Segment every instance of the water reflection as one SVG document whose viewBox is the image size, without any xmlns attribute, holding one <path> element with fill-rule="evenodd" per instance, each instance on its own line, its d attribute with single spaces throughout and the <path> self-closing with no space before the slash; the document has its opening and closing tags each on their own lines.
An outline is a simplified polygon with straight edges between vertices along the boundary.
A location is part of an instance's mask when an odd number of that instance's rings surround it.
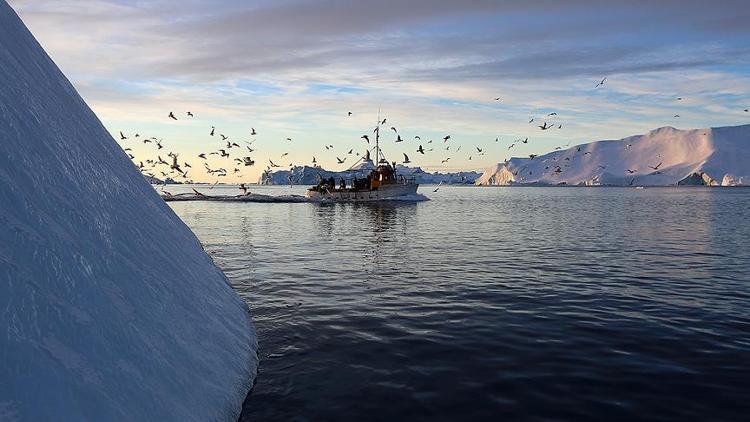
<svg viewBox="0 0 750 422">
<path fill-rule="evenodd" d="M 331 204 L 259 204 L 173 203 L 173 208 L 188 223 L 252 309 L 261 345 L 261 368 L 257 386 L 246 402 L 243 420 L 563 419 L 598 420 L 615 415 L 620 419 L 742 419 L 750 409 L 744 399 L 750 392 L 750 368 L 741 364 L 750 358 L 750 208 L 750 190 L 652 189 L 478 189 L 445 187 L 425 203 Z"/>
</svg>

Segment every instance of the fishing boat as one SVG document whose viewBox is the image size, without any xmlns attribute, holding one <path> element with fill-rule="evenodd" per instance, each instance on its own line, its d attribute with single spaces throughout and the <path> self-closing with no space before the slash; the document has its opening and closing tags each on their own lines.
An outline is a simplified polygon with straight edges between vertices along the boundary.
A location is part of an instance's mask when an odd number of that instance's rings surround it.
<svg viewBox="0 0 750 422">
<path fill-rule="evenodd" d="M 418 185 L 413 178 L 397 174 L 396 162 L 388 162 L 379 146 L 379 137 L 381 122 L 379 114 L 377 125 L 375 129 L 375 144 L 374 151 L 376 165 L 370 157 L 370 150 L 356 163 L 347 170 L 351 175 L 348 180 L 342 178 L 337 181 L 332 177 L 328 179 L 321 179 L 318 185 L 310 187 L 306 192 L 306 197 L 317 200 L 344 201 L 359 202 L 397 199 L 417 194 Z"/>
</svg>

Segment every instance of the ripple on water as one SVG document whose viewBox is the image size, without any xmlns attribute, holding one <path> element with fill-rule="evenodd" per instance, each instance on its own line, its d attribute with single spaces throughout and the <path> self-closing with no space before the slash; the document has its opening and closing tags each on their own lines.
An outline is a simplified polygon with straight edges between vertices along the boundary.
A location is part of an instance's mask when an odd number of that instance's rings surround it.
<svg viewBox="0 0 750 422">
<path fill-rule="evenodd" d="M 583 189 L 539 188 L 487 189 L 444 187 L 427 202 L 367 204 L 282 204 L 170 203 L 192 229 L 241 295 L 250 304 L 259 335 L 262 359 L 257 385 L 245 404 L 243 420 L 530 419 L 600 420 L 604 418 L 666 420 L 740 420 L 750 411 L 750 316 L 750 228 L 749 189 Z M 301 194 L 300 189 L 258 187 L 260 194 Z"/>
</svg>

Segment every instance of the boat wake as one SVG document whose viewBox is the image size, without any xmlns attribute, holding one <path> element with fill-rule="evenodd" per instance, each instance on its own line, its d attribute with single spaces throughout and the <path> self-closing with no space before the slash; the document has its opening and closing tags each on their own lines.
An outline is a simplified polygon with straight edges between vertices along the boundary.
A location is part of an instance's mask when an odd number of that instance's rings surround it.
<svg viewBox="0 0 750 422">
<path fill-rule="evenodd" d="M 317 202 L 300 195 L 281 195 L 277 196 L 257 194 L 239 195 L 201 195 L 190 193 L 170 195 L 163 194 L 159 195 L 167 202 L 207 201 L 218 202 L 240 202 L 263 203 L 286 203 L 309 202 Z"/>
</svg>

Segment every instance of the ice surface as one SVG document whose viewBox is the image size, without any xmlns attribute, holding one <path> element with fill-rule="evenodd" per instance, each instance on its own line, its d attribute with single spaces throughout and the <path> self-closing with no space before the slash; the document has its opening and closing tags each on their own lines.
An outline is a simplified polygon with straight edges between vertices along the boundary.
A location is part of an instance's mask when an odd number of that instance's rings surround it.
<svg viewBox="0 0 750 422">
<path fill-rule="evenodd" d="M 244 302 L 237 296 L 194 236 L 142 177 L 60 71 L 41 48 L 5 0 L 0 0 L 0 330 L 0 419 L 45 420 L 235 420 L 255 376 L 258 361 L 256 337 Z"/>
<path fill-rule="evenodd" d="M 609 140 L 580 145 L 533 158 L 514 158 L 505 163 L 500 163 L 485 172 L 476 183 L 486 185 L 535 184 L 599 185 L 644 185 L 649 186 L 687 184 L 724 185 L 750 185 L 750 125 L 690 130 L 680 130 L 669 127 L 661 128 L 640 136 L 635 136 L 615 141 Z"/>
</svg>

